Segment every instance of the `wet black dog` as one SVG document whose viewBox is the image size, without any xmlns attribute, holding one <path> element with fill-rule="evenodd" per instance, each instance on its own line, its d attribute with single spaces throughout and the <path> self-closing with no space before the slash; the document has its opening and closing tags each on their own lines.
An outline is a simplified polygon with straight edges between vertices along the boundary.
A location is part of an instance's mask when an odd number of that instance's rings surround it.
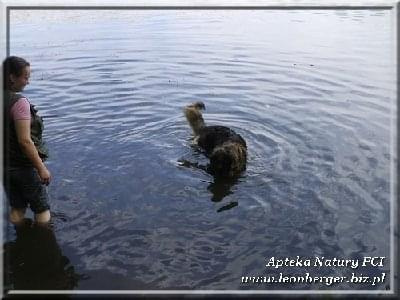
<svg viewBox="0 0 400 300">
<path fill-rule="evenodd" d="M 224 177 L 234 177 L 239 175 L 246 168 L 247 154 L 247 148 L 245 140 L 238 134 L 228 127 L 222 126 L 206 126 L 201 111 L 205 109 L 205 104 L 201 102 L 197 102 L 184 107 L 184 113 L 192 129 L 195 136 L 195 141 L 205 152 L 206 156 L 210 159 L 209 172 L 215 176 Z"/>
</svg>

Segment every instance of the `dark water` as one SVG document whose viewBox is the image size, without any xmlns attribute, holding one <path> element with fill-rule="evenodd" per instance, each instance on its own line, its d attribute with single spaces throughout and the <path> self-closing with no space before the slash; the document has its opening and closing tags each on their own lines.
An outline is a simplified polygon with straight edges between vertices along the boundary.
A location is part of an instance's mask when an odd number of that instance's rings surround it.
<svg viewBox="0 0 400 300">
<path fill-rule="evenodd" d="M 45 118 L 45 136 L 52 154 L 48 164 L 54 178 L 49 188 L 54 225 L 54 234 L 17 233 L 9 225 L 6 246 L 29 271 L 20 272 L 15 263 L 6 263 L 6 288 L 19 289 L 134 290 L 183 289 L 211 290 L 262 289 L 384 289 L 389 286 L 390 248 L 391 191 L 395 120 L 395 107 L 393 16 L 391 11 L 310 10 L 304 11 L 193 11 L 187 10 L 113 11 L 12 11 L 10 33 L 10 53 L 27 58 L 32 64 L 31 84 L 24 91 Z M 203 100 L 207 108 L 203 118 L 210 124 L 231 126 L 247 140 L 249 158 L 246 172 L 235 181 L 214 181 L 213 177 L 201 170 L 183 166 L 178 162 L 184 160 L 206 164 L 207 160 L 191 143 L 191 132 L 182 114 L 182 107 L 196 100 Z M 319 258 L 361 259 L 365 256 L 387 257 L 383 267 L 358 268 L 357 272 L 372 276 L 386 272 L 386 281 L 375 285 L 343 283 L 330 286 L 323 284 L 242 284 L 241 276 L 300 275 L 309 272 L 313 275 L 351 276 L 353 269 L 336 267 L 314 268 L 265 268 L 269 258 L 297 258 Z M 54 282 L 48 278 L 26 287 L 23 274 L 41 273 L 40 269 L 23 262 L 32 259 L 20 252 L 30 243 L 53 252 L 56 261 L 49 272 L 61 280 Z"/>
</svg>

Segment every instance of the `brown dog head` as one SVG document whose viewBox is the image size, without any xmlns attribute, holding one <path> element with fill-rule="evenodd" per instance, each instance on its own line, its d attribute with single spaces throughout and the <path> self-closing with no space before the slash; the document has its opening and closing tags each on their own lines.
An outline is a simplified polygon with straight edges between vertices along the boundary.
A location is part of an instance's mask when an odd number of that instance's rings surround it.
<svg viewBox="0 0 400 300">
<path fill-rule="evenodd" d="M 246 166 L 246 162 L 247 158 L 246 149 L 242 144 L 229 142 L 216 147 L 210 156 L 210 162 L 209 169 L 211 174 L 218 177 L 233 177 L 237 176 L 244 170 Z"/>
</svg>

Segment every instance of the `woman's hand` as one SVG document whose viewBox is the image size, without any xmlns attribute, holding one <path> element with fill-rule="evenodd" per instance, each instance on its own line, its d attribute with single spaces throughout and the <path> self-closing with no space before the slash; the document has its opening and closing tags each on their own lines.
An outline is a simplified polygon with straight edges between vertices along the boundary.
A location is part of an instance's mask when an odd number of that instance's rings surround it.
<svg viewBox="0 0 400 300">
<path fill-rule="evenodd" d="M 38 170 L 38 174 L 40 178 L 42 183 L 48 185 L 50 185 L 49 184 L 51 180 L 51 174 L 47 168 L 43 165 L 43 167 Z"/>
</svg>

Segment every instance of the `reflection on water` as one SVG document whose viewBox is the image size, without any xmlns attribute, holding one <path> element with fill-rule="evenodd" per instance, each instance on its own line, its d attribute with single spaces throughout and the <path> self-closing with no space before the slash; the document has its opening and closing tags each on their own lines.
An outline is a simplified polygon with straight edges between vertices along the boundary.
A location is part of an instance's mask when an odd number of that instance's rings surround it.
<svg viewBox="0 0 400 300">
<path fill-rule="evenodd" d="M 208 185 L 207 190 L 212 193 L 211 200 L 213 202 L 219 202 L 223 200 L 223 198 L 234 193 L 230 190 L 239 182 L 239 176 L 231 178 L 213 177 L 213 181 Z M 179 166 L 198 169 L 203 171 L 209 173 L 208 165 L 203 165 L 196 162 L 192 162 L 185 159 L 179 159 L 178 162 Z M 225 204 L 216 211 L 219 212 L 230 209 L 238 205 L 238 201 L 232 201 L 227 204 Z"/>
<path fill-rule="evenodd" d="M 74 266 L 70 264 L 70 260 L 63 255 L 62 251 L 57 242 L 53 229 L 49 226 L 34 224 L 31 219 L 25 219 L 24 224 L 16 227 L 16 240 L 5 243 L 4 248 L 5 278 L 5 290 L 73 290 L 78 284 L 78 280 L 85 278 L 75 272 Z"/>
<path fill-rule="evenodd" d="M 234 193 L 231 190 L 234 185 L 238 183 L 238 178 L 214 178 L 214 182 L 212 182 L 207 188 L 212 194 L 212 198 L 210 199 L 214 202 L 219 202 L 223 200 L 223 198 Z"/>
</svg>

